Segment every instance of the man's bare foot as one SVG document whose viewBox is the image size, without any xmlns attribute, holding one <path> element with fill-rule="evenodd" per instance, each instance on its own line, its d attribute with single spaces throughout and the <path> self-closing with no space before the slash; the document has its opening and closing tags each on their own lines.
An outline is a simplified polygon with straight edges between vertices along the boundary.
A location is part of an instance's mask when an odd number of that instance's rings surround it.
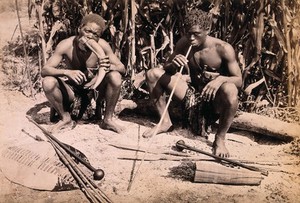
<svg viewBox="0 0 300 203">
<path fill-rule="evenodd" d="M 56 133 L 62 130 L 71 130 L 75 128 L 76 124 L 77 123 L 71 120 L 60 120 L 59 122 L 49 127 L 48 130 L 51 133 Z"/>
<path fill-rule="evenodd" d="M 172 124 L 172 123 L 170 124 L 162 124 L 158 130 L 157 129 L 157 124 L 155 127 L 145 131 L 142 136 L 145 138 L 149 138 L 153 136 L 156 130 L 157 130 L 156 134 L 164 133 L 167 132 L 171 132 L 174 128 Z"/>
<path fill-rule="evenodd" d="M 111 130 L 117 133 L 120 133 L 126 129 L 124 127 L 119 125 L 112 120 L 104 120 L 100 125 L 100 126 L 102 129 Z"/>
<path fill-rule="evenodd" d="M 229 157 L 229 152 L 226 147 L 225 144 L 225 143 L 224 139 L 220 139 L 216 138 L 213 144 L 213 154 L 215 154 L 217 156 L 224 158 Z"/>
</svg>

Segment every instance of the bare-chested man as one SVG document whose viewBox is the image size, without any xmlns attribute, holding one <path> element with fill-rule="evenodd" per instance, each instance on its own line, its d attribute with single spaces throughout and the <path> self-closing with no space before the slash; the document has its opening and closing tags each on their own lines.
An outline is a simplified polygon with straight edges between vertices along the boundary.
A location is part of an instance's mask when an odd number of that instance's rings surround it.
<svg viewBox="0 0 300 203">
<path fill-rule="evenodd" d="M 186 35 L 177 42 L 175 50 L 163 68 L 158 68 L 150 69 L 146 75 L 151 97 L 156 105 L 158 112 L 161 117 L 166 107 L 166 101 L 164 95 L 165 91 L 169 92 L 173 89 L 178 74 L 174 73 L 182 66 L 187 67 L 188 76 L 183 76 L 179 81 L 174 92 L 175 98 L 183 102 L 186 109 L 186 114 L 187 122 L 193 131 L 198 134 L 206 134 L 202 131 L 207 129 L 207 125 L 213 123 L 219 118 L 219 124 L 213 145 L 213 153 L 218 156 L 223 157 L 228 157 L 229 153 L 225 145 L 225 136 L 232 123 L 234 117 L 238 107 L 238 90 L 241 86 L 242 82 L 241 71 L 237 62 L 235 52 L 232 46 L 226 42 L 207 35 L 210 32 L 212 19 L 210 15 L 203 11 L 194 9 L 188 12 L 185 18 L 185 29 Z M 151 137 L 155 132 L 160 133 L 166 132 L 173 126 L 168 112 L 163 119 L 158 129 L 155 127 L 144 132 L 143 137 Z M 190 46 L 192 46 L 190 53 L 186 58 L 185 56 Z"/>
<path fill-rule="evenodd" d="M 101 36 L 105 28 L 105 22 L 103 18 L 96 14 L 89 14 L 84 16 L 78 29 L 79 35 L 70 37 L 60 42 L 57 46 L 53 54 L 46 63 L 42 70 L 43 82 L 43 88 L 46 96 L 52 106 L 58 113 L 60 117 L 59 122 L 47 129 L 51 132 L 56 132 L 62 129 L 71 127 L 73 123 L 70 113 L 70 107 L 74 100 L 75 96 L 89 89 L 99 91 L 98 102 L 105 98 L 106 106 L 103 120 L 100 126 L 101 128 L 111 130 L 119 133 L 124 129 L 113 120 L 114 110 L 121 90 L 122 76 L 125 72 L 125 67 L 113 52 L 109 44 Z M 81 38 L 84 38 L 88 43 L 93 44 L 94 50 L 100 50 L 105 51 L 101 58 L 98 53 L 89 49 Z M 99 86 L 94 78 L 98 77 L 101 69 L 106 71 L 105 76 Z M 68 67 L 67 69 L 61 69 L 57 68 L 62 60 L 64 59 Z"/>
</svg>

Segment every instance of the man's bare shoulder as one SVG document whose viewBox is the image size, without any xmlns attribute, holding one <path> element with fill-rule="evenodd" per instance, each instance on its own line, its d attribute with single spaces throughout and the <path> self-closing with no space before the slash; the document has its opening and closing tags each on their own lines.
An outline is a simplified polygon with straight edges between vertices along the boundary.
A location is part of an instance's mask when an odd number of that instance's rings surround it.
<svg viewBox="0 0 300 203">
<path fill-rule="evenodd" d="M 225 41 L 218 38 L 212 37 L 210 37 L 210 39 L 211 41 L 218 50 L 219 51 L 226 51 L 228 49 L 234 48 L 229 43 Z"/>
<path fill-rule="evenodd" d="M 210 39 L 212 44 L 213 44 L 219 54 L 222 55 L 230 53 L 234 53 L 234 49 L 231 44 L 227 42 L 217 38 L 211 37 Z"/>
<path fill-rule="evenodd" d="M 60 42 L 59 43 L 56 48 L 56 51 L 58 51 L 62 53 L 65 53 L 73 47 L 73 43 L 75 36 L 71 36 L 71 37 L 65 39 Z"/>
</svg>

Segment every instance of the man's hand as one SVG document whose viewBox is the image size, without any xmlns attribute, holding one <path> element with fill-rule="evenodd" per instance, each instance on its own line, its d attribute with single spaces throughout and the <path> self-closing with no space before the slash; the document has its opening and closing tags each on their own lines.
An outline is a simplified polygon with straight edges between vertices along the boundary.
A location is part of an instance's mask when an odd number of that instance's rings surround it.
<svg viewBox="0 0 300 203">
<path fill-rule="evenodd" d="M 109 72 L 111 69 L 111 65 L 110 60 L 108 56 L 103 57 L 99 58 L 99 61 L 98 61 L 100 68 L 102 68 L 106 71 L 104 72 Z"/>
<path fill-rule="evenodd" d="M 86 81 L 87 81 L 85 74 L 79 70 L 65 70 L 64 75 L 65 73 L 65 76 L 69 77 L 67 78 L 73 81 L 77 84 L 80 85 L 84 83 Z"/>
<path fill-rule="evenodd" d="M 187 58 L 184 56 L 180 54 L 176 55 L 173 59 L 172 62 L 175 66 L 180 67 L 186 65 L 188 62 Z"/>
<path fill-rule="evenodd" d="M 167 63 L 164 67 L 164 70 L 170 74 L 174 74 L 179 70 L 177 69 L 183 66 L 186 68 L 187 68 L 187 72 L 189 73 L 188 67 L 187 62 L 188 64 L 188 61 L 186 57 L 180 54 L 177 55 L 173 58 L 171 62 Z"/>
<path fill-rule="evenodd" d="M 216 94 L 218 90 L 224 82 L 225 81 L 220 80 L 219 81 L 217 77 L 216 79 L 213 80 L 208 83 L 203 89 L 203 91 L 202 91 L 200 96 L 204 99 L 203 100 L 208 102 L 208 101 L 216 99 L 215 98 Z"/>
</svg>

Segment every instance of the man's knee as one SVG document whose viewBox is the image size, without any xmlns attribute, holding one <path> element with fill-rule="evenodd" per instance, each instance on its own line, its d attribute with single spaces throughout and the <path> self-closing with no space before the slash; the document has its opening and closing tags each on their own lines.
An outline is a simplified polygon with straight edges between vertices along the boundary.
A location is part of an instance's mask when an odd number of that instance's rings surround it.
<svg viewBox="0 0 300 203">
<path fill-rule="evenodd" d="M 47 92 L 45 93 L 53 91 L 58 85 L 58 82 L 56 78 L 54 77 L 48 76 L 44 78 L 43 77 L 42 85 L 44 92 Z"/>
<path fill-rule="evenodd" d="M 165 71 L 161 68 L 153 68 L 147 71 L 146 72 L 146 80 L 149 82 L 154 82 L 158 80 L 162 75 L 164 72 Z"/>
<path fill-rule="evenodd" d="M 222 102 L 222 103 L 228 105 L 226 106 L 231 106 L 235 107 L 238 103 L 238 90 L 236 86 L 232 83 L 224 83 L 220 88 L 220 94 Z"/>
<path fill-rule="evenodd" d="M 122 78 L 121 74 L 117 71 L 112 71 L 108 73 L 107 73 L 106 77 L 109 84 L 110 84 L 116 87 L 120 87 L 122 83 Z"/>
</svg>

